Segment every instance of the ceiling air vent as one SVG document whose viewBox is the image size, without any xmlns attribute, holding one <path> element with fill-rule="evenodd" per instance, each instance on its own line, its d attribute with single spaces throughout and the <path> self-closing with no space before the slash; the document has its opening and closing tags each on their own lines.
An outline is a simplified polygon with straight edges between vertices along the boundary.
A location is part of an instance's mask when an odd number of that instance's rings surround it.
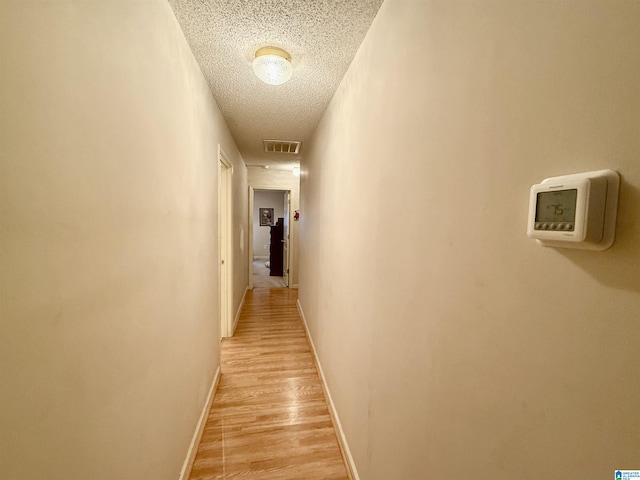
<svg viewBox="0 0 640 480">
<path fill-rule="evenodd" d="M 301 141 L 271 140 L 263 140 L 264 148 L 265 152 L 272 153 L 298 154 L 300 149 Z"/>
</svg>

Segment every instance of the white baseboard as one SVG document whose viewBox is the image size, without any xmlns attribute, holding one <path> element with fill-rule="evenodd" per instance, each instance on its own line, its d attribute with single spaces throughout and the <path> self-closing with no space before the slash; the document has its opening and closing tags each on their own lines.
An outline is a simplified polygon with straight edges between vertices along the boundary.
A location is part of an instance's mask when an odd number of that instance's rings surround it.
<svg viewBox="0 0 640 480">
<path fill-rule="evenodd" d="M 322 369 L 312 337 L 311 337 L 307 322 L 301 305 L 299 299 L 297 301 L 297 307 L 303 323 L 307 337 L 309 341 L 322 384 L 328 403 L 331 418 L 338 435 L 338 441 L 343 458 L 344 458 L 350 479 L 355 480 L 360 480 L 355 463 L 352 456 L 341 424 Z"/>
<path fill-rule="evenodd" d="M 249 286 L 247 286 L 244 292 L 233 322 L 231 334 L 230 336 L 233 336 L 237 326 L 241 312 L 243 308 L 247 292 L 248 290 L 249 292 Z"/>
<path fill-rule="evenodd" d="M 217 369 L 204 406 L 202 411 L 189 447 L 186 457 L 179 475 L 178 480 L 187 480 L 189 479 L 198 448 L 204 429 L 211 406 L 220 378 L 220 365 Z"/>
</svg>

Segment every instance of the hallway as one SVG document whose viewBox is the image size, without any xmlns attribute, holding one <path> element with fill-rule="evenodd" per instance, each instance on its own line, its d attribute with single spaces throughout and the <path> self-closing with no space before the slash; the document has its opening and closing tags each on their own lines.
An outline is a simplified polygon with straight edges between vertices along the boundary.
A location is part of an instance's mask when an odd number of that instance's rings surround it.
<svg viewBox="0 0 640 480">
<path fill-rule="evenodd" d="M 521 1 L 469 0 L 156 0 L 152 1 L 0 0 L 0 448 L 0 480 L 358 479 L 362 480 L 612 478 L 615 470 L 640 468 L 640 39 L 640 0 Z M 581 249 L 570 232 L 562 244 L 548 247 L 529 237 L 530 218 L 538 214 L 535 184 L 559 187 L 562 211 L 594 239 L 614 196 L 603 195 L 603 182 L 579 182 L 580 195 L 545 179 L 611 169 L 620 176 L 614 243 L 605 251 Z M 281 218 L 285 281 L 293 290 L 260 285 L 252 275 L 271 261 L 271 226 Z M 279 85 L 266 83 L 255 73 L 273 47 L 290 80 Z M 231 322 L 240 322 L 235 337 L 225 340 Z"/>
<path fill-rule="evenodd" d="M 235 335 L 222 341 L 222 376 L 215 395 L 190 477 L 191 480 L 206 480 L 232 478 L 273 479 L 344 480 L 348 478 L 313 358 L 296 305 L 298 290 L 258 288 L 248 292 Z"/>
</svg>

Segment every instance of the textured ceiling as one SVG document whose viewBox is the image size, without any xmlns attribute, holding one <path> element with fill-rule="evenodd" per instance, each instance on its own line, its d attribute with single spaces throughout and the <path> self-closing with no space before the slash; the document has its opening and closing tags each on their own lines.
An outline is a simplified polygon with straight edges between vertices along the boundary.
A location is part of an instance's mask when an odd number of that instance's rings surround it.
<svg viewBox="0 0 640 480">
<path fill-rule="evenodd" d="M 305 145 L 322 116 L 371 24 L 383 0 L 168 0 L 244 158 L 247 165 L 270 165 L 281 168 L 299 160 L 304 153 Z M 282 48 L 290 54 L 294 71 L 291 81 L 279 86 L 266 85 L 253 74 L 252 63 L 256 51 L 263 46 L 274 46 Z M 262 139 L 294 140 L 303 141 L 299 155 L 264 153 Z"/>
</svg>

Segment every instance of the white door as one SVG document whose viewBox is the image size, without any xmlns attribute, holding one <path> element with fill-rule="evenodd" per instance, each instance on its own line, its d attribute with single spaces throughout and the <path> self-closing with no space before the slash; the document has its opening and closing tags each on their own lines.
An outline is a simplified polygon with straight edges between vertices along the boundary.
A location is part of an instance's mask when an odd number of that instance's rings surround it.
<svg viewBox="0 0 640 480">
<path fill-rule="evenodd" d="M 290 197 L 290 192 L 285 192 L 284 199 L 284 215 L 283 213 L 284 221 L 283 244 L 283 278 L 285 286 L 289 287 L 289 241 L 290 237 L 289 232 Z"/>
<path fill-rule="evenodd" d="M 219 155 L 219 194 L 218 198 L 219 202 L 219 263 L 220 307 L 221 337 L 227 337 L 233 335 L 233 327 L 231 317 L 231 296 L 232 292 L 231 285 L 231 243 L 230 239 L 231 231 L 230 225 L 231 213 L 231 167 L 222 150 L 220 148 Z"/>
</svg>

